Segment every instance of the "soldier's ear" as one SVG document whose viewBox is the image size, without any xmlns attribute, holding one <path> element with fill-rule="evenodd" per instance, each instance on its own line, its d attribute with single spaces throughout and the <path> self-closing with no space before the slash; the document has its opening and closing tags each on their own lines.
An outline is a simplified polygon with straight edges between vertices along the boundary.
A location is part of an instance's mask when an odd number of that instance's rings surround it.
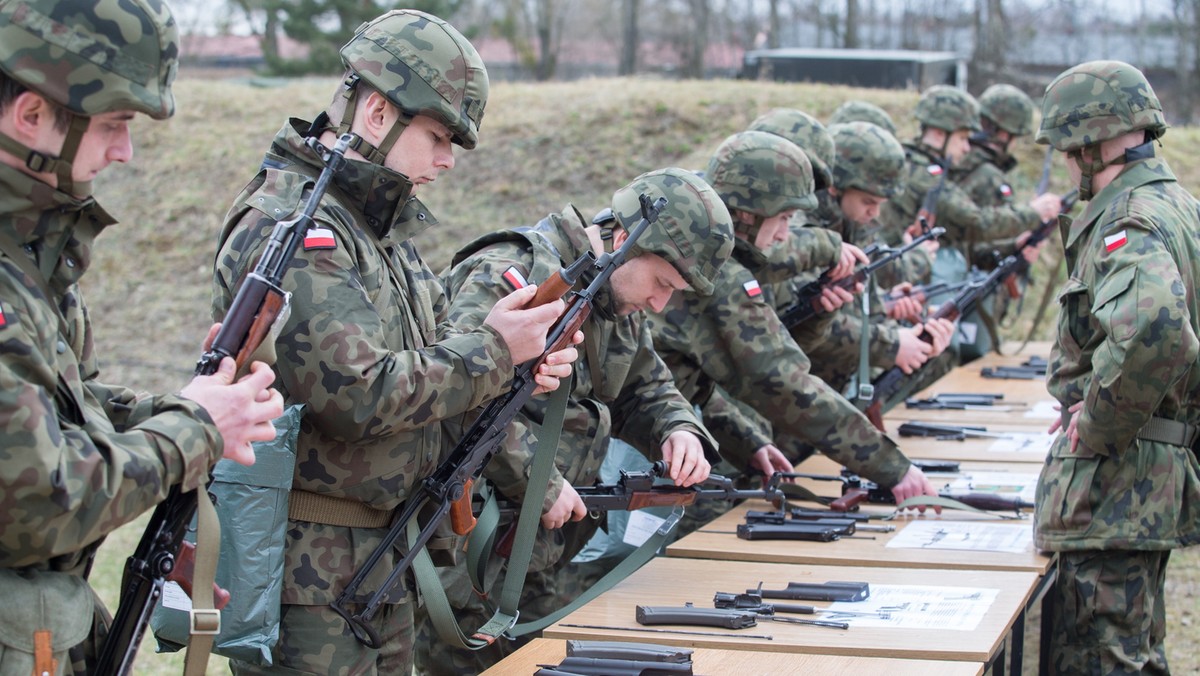
<svg viewBox="0 0 1200 676">
<path fill-rule="evenodd" d="M 28 90 L 17 95 L 6 109 L 5 116 L 7 124 L 11 124 L 15 136 L 18 140 L 30 146 L 42 130 L 51 128 L 54 124 L 55 106 L 38 93 Z"/>
<path fill-rule="evenodd" d="M 628 234 L 624 228 L 619 225 L 614 225 L 612 229 L 613 233 L 613 246 L 614 250 L 621 247 L 628 237 Z"/>
</svg>

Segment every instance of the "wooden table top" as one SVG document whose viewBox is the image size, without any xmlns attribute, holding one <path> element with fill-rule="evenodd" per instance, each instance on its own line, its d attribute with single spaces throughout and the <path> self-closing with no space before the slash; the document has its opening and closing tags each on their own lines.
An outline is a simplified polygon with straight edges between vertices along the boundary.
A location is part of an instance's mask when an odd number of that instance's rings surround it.
<svg viewBox="0 0 1200 676">
<path fill-rule="evenodd" d="M 727 674 L 864 674 L 886 674 L 890 676 L 981 676 L 985 666 L 980 662 L 962 662 L 881 658 L 833 655 L 813 655 L 704 648 L 695 648 L 692 657 L 693 673 L 710 675 Z M 540 665 L 557 665 L 566 655 L 565 640 L 538 638 L 483 673 L 486 676 L 528 676 L 536 672 Z"/>
<path fill-rule="evenodd" d="M 1023 610 L 1039 576 L 1032 572 L 798 565 L 658 557 L 617 585 L 544 631 L 545 638 L 631 641 L 707 648 L 875 657 L 986 662 L 997 652 L 1016 617 Z M 817 582 L 834 581 L 861 581 L 873 585 L 913 585 L 927 587 L 955 587 L 997 590 L 997 595 L 976 627 L 969 631 L 857 626 L 846 630 L 763 621 L 742 631 L 704 627 L 647 627 L 657 629 L 679 629 L 700 634 L 649 633 L 629 629 L 641 628 L 635 621 L 636 605 L 679 606 L 691 601 L 698 607 L 711 607 L 714 592 L 742 592 L 763 582 L 766 589 L 780 589 L 792 582 Z"/>
</svg>

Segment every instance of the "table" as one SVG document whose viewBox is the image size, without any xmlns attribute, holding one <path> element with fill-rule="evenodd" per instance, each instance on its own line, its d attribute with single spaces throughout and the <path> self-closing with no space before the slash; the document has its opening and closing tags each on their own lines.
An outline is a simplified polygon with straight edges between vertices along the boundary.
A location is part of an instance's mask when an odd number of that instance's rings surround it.
<svg viewBox="0 0 1200 676">
<path fill-rule="evenodd" d="M 616 586 L 544 631 L 544 637 L 648 642 L 708 648 L 839 655 L 980 662 L 1003 661 L 1003 640 L 1025 606 L 1038 578 L 1037 573 L 1018 571 L 975 571 L 908 568 L 804 566 L 754 562 L 705 560 L 668 557 L 655 559 Z M 636 605 L 680 606 L 689 601 L 710 608 L 715 591 L 742 591 L 763 582 L 767 589 L 781 588 L 794 581 L 819 583 L 833 580 L 862 581 L 872 585 L 914 585 L 926 587 L 956 587 L 997 589 L 997 595 L 974 630 L 964 631 L 882 627 L 856 627 L 846 630 L 766 622 L 745 630 L 681 627 L 687 631 L 702 631 L 705 635 L 638 632 L 634 617 Z M 774 637 L 770 641 L 753 635 Z"/>
<path fill-rule="evenodd" d="M 878 658 L 832 655 L 804 655 L 705 648 L 695 648 L 692 657 L 693 671 L 697 674 L 849 674 L 903 676 L 978 676 L 983 673 L 984 665 L 980 662 L 959 662 Z M 539 665 L 559 663 L 565 656 L 565 640 L 539 638 L 534 640 L 483 673 L 486 676 L 528 676 L 536 671 Z"/>
<path fill-rule="evenodd" d="M 920 459 L 949 460 L 989 463 L 1029 463 L 1040 467 L 1044 462 L 1052 436 L 1043 429 L 1020 425 L 1000 424 L 982 425 L 964 419 L 946 423 L 951 425 L 985 427 L 989 437 L 969 437 L 959 440 L 917 436 L 900 436 L 899 429 L 902 424 L 913 422 L 933 422 L 928 420 L 918 421 L 914 418 L 905 416 L 906 411 L 898 409 L 885 416 L 884 421 L 887 432 L 908 457 Z"/>
</svg>

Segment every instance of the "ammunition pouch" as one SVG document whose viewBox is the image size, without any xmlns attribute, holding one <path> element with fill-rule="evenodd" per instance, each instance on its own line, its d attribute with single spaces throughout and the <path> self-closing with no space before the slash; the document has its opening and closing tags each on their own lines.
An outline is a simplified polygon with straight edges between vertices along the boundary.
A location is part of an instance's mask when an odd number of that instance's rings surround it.
<svg viewBox="0 0 1200 676">
<path fill-rule="evenodd" d="M 62 572 L 1 569 L 0 574 L 0 648 L 0 674 L 60 673 L 69 668 L 68 650 L 86 640 L 93 630 L 96 600 L 86 580 L 78 576 Z"/>
</svg>

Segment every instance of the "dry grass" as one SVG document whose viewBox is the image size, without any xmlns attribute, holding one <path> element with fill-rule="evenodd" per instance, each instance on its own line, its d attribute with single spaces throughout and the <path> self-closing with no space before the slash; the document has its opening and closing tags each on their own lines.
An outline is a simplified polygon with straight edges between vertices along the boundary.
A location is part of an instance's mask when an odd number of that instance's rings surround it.
<svg viewBox="0 0 1200 676">
<path fill-rule="evenodd" d="M 85 282 L 104 366 L 104 379 L 151 391 L 172 391 L 187 381 L 209 321 L 208 296 L 216 233 L 228 204 L 254 172 L 273 135 L 289 114 L 311 118 L 329 99 L 337 80 L 316 78 L 268 88 L 233 82 L 182 80 L 177 86 L 179 113 L 167 123 L 137 122 L 135 160 L 102 176 L 97 189 L 103 203 L 122 223 L 99 240 L 92 271 Z M 608 80 L 545 84 L 496 84 L 488 107 L 480 149 L 460 155 L 451 177 L 430 187 L 422 195 L 443 225 L 420 235 L 416 242 L 436 270 L 446 263 L 457 245 L 486 230 L 528 224 L 572 201 L 586 214 L 605 205 L 612 192 L 637 174 L 666 165 L 701 169 L 720 140 L 772 107 L 797 107 L 824 119 L 846 98 L 861 98 L 880 105 L 892 115 L 905 139 L 916 129 L 909 113 L 916 100 L 915 93 L 731 81 L 677 82 L 646 79 Z M 1200 656 L 1193 628 L 1200 599 L 1200 549 L 1177 552 L 1171 565 L 1168 647 L 1176 673 L 1200 673 Z M 92 579 L 110 605 L 114 605 L 121 563 L 140 535 L 140 521 L 113 534 L 102 550 Z M 1197 192 L 1200 166 L 1193 161 L 1200 146 L 1197 129 L 1171 131 L 1165 152 L 1186 186 Z M 1029 194 L 1041 171 L 1041 149 L 1028 143 L 1017 150 L 1023 164 L 1013 184 L 1019 194 Z M 138 674 L 173 674 L 182 671 L 179 657 L 154 655 L 148 641 L 139 657 Z M 1044 274 L 1009 337 L 1024 337 Z M 1057 166 L 1052 187 L 1066 184 L 1064 168 Z M 213 657 L 209 673 L 224 673 L 224 660 Z M 1040 336 L 1048 337 L 1050 320 L 1042 322 Z"/>
</svg>

